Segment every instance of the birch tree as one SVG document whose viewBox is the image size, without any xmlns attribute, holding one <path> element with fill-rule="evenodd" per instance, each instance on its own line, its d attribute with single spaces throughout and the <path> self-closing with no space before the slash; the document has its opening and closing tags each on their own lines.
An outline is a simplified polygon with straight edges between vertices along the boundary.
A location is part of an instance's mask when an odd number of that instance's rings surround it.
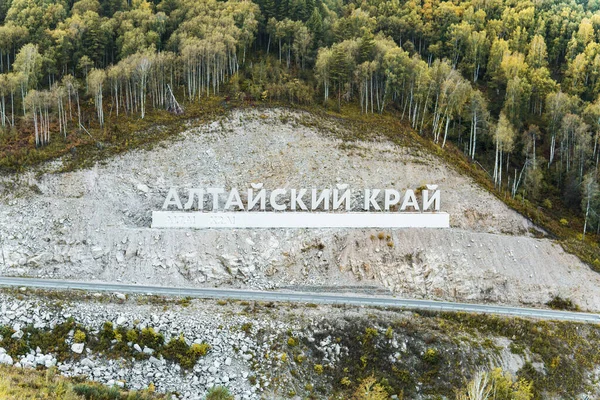
<svg viewBox="0 0 600 400">
<path fill-rule="evenodd" d="M 89 72 L 87 82 L 88 86 L 89 94 L 93 96 L 99 124 L 102 128 L 104 125 L 103 97 L 103 86 L 106 78 L 106 74 L 103 70 L 97 69 L 93 69 Z"/>
</svg>

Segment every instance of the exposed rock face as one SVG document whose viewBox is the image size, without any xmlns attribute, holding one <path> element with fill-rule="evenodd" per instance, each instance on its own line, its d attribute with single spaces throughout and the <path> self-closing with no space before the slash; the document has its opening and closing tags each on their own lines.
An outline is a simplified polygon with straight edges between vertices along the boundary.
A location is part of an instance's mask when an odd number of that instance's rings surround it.
<svg viewBox="0 0 600 400">
<path fill-rule="evenodd" d="M 554 294 L 570 298 L 584 309 L 600 311 L 600 276 L 549 240 L 532 238 L 528 233 L 531 223 L 436 158 L 420 149 L 399 147 L 387 142 L 356 142 L 346 147 L 335 137 L 295 123 L 295 118 L 312 118 L 303 114 L 289 114 L 282 123 L 284 111 L 274 110 L 263 115 L 249 111 L 234 111 L 228 118 L 187 131 L 175 142 L 157 146 L 151 151 L 136 151 L 114 158 L 91 169 L 61 174 L 50 173 L 0 178 L 0 230 L 4 244 L 0 265 L 1 274 L 172 285 L 225 285 L 270 288 L 280 286 L 329 290 L 382 290 L 410 296 L 457 300 L 490 301 L 515 304 L 547 302 Z M 441 230 L 415 229 L 378 231 L 365 229 L 159 230 L 150 228 L 151 211 L 160 209 L 170 186 L 183 189 L 204 187 L 247 188 L 253 182 L 263 182 L 265 188 L 328 188 L 344 182 L 352 188 L 416 188 L 428 183 L 437 183 L 442 191 L 442 209 L 451 215 L 451 229 Z"/>
</svg>

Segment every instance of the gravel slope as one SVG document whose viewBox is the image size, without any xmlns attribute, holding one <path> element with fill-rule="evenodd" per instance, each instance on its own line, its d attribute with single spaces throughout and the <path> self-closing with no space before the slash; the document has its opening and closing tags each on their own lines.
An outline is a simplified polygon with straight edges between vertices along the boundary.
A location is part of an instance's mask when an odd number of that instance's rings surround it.
<svg viewBox="0 0 600 400">
<path fill-rule="evenodd" d="M 549 240 L 530 237 L 531 223 L 447 165 L 419 149 L 398 147 L 388 142 L 357 142 L 348 147 L 333 135 L 297 122 L 313 118 L 304 114 L 275 110 L 266 112 L 234 111 L 225 119 L 185 131 L 177 141 L 158 145 L 151 151 L 133 151 L 86 170 L 61 174 L 52 173 L 59 163 L 47 165 L 47 173 L 0 177 L 0 232 L 2 236 L 4 259 L 0 258 L 1 274 L 177 285 L 225 285 L 264 288 L 285 286 L 330 290 L 391 291 L 400 295 L 455 300 L 490 301 L 511 304 L 542 304 L 556 294 L 570 298 L 586 310 L 600 310 L 600 276 Z M 266 188 L 326 188 L 345 182 L 352 188 L 416 188 L 427 183 L 439 184 L 442 191 L 442 209 L 450 213 L 452 229 L 438 230 L 415 229 L 378 231 L 367 229 L 342 230 L 338 229 L 201 230 L 191 231 L 150 229 L 151 211 L 160 209 L 169 186 L 184 188 L 216 186 L 247 188 L 251 182 L 263 182 Z M 319 120 L 321 126 L 333 123 Z"/>
</svg>

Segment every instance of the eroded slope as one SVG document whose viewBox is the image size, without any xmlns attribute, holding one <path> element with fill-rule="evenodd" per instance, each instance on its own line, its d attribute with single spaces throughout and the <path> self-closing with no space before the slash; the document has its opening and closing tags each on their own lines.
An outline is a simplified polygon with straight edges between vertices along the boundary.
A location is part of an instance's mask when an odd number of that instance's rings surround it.
<svg viewBox="0 0 600 400">
<path fill-rule="evenodd" d="M 321 120 L 309 127 L 298 122 L 312 119 L 309 115 L 279 110 L 266 112 L 234 111 L 225 119 L 184 132 L 177 142 L 158 145 L 151 151 L 134 151 L 87 170 L 60 174 L 50 173 L 3 178 L 3 201 L 0 205 L 0 230 L 4 238 L 1 274 L 175 285 L 224 285 L 305 289 L 393 292 L 403 296 L 509 303 L 546 303 L 554 294 L 570 298 L 584 309 L 600 310 L 600 276 L 549 240 L 530 237 L 531 223 L 432 155 L 418 148 L 397 146 L 388 142 L 342 142 L 330 130 L 340 129 L 331 121 Z M 262 182 L 266 188 L 327 188 L 343 182 L 354 188 L 416 188 L 427 183 L 437 183 L 443 191 L 442 208 L 451 214 L 451 230 L 412 229 L 391 231 L 326 229 L 322 230 L 150 230 L 151 211 L 160 209 L 169 187 L 190 188 L 214 186 L 246 188 L 253 182 Z"/>
</svg>

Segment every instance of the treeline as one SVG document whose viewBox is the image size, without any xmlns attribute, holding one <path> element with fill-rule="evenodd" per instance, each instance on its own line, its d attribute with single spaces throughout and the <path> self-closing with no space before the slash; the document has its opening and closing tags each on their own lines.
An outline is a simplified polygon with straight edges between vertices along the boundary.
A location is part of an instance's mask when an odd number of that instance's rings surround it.
<svg viewBox="0 0 600 400">
<path fill-rule="evenodd" d="M 487 169 L 495 185 L 511 195 L 541 202 L 547 197 L 564 197 L 565 203 L 585 213 L 587 228 L 600 229 L 600 190 L 597 174 L 600 151 L 600 2 L 485 0 L 449 1 L 427 0 L 353 0 L 259 0 L 253 1 L 179 0 L 7 0 L 0 5 L 0 123 L 4 131 L 32 132 L 35 146 L 44 146 L 52 140 L 68 140 L 69 133 L 104 126 L 107 111 L 110 119 L 126 114 L 144 118 L 149 109 L 170 107 L 172 92 L 189 102 L 201 102 L 204 96 L 226 94 L 259 101 L 273 100 L 308 103 L 318 100 L 328 107 L 340 107 L 346 102 L 356 102 L 364 113 L 381 113 L 392 110 L 416 130 L 444 148 L 451 141 L 473 161 Z M 95 113 L 93 121 L 85 114 L 92 102 Z"/>
</svg>

